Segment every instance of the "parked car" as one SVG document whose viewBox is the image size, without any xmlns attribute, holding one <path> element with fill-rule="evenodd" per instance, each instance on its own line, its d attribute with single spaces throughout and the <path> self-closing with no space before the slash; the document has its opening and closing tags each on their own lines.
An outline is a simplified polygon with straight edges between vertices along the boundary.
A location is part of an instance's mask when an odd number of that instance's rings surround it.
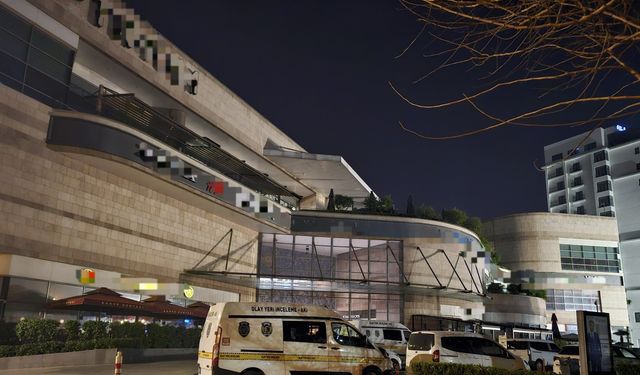
<svg viewBox="0 0 640 375">
<path fill-rule="evenodd" d="M 580 375 L 579 364 L 579 345 L 567 345 L 561 349 L 554 359 L 553 366 L 553 371 L 555 374 L 570 375 Z M 630 350 L 626 348 L 614 345 L 612 348 L 614 367 L 618 364 L 623 363 L 640 364 L 640 357 Z"/>
<path fill-rule="evenodd" d="M 350 322 L 363 333 L 367 336 L 369 340 L 378 346 L 394 352 L 398 354 L 400 358 L 398 364 L 401 368 L 405 361 L 405 355 L 408 341 L 411 331 L 403 324 L 391 321 L 377 320 L 355 320 Z"/>
<path fill-rule="evenodd" d="M 394 372 L 395 373 L 399 372 L 402 368 L 403 361 L 402 360 L 399 354 L 393 351 L 385 349 L 379 346 L 377 346 L 382 352 L 385 356 L 386 356 L 391 360 Z"/>
<path fill-rule="evenodd" d="M 406 354 L 406 365 L 409 369 L 412 362 L 436 362 L 480 365 L 488 367 L 496 367 L 508 369 L 529 369 L 527 362 L 521 358 L 513 354 L 497 343 L 479 334 L 462 332 L 440 331 L 419 331 L 411 333 Z"/>
<path fill-rule="evenodd" d="M 529 364 L 532 369 L 545 370 L 551 370 L 553 366 L 554 358 L 561 349 L 552 341 L 529 339 L 511 339 L 507 341 L 507 349 L 513 353 L 528 361 Z"/>
</svg>

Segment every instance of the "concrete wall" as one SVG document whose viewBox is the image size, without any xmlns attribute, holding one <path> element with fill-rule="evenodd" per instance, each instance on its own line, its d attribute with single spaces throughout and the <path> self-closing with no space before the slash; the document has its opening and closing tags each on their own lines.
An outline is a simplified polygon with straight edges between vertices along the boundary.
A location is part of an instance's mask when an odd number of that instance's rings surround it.
<svg viewBox="0 0 640 375">
<path fill-rule="evenodd" d="M 531 275 L 529 282 L 524 282 L 522 287 L 530 289 L 550 289 L 597 290 L 601 292 L 603 310 L 611 314 L 611 325 L 628 326 L 626 298 L 624 287 L 620 282 L 623 273 L 609 273 L 585 271 L 570 271 L 561 269 L 559 244 L 565 243 L 616 247 L 618 238 L 617 224 L 615 218 L 579 215 L 543 213 L 526 213 L 507 216 L 488 221 L 484 225 L 487 236 L 493 243 L 496 251 L 500 256 L 504 267 L 511 269 L 512 273 L 527 272 Z M 547 310 L 547 317 L 550 322 L 550 315 L 555 312 L 561 324 L 575 324 L 576 319 L 575 311 L 555 311 Z M 618 284 L 606 283 L 606 278 L 616 279 Z M 516 280 L 519 284 L 522 280 Z"/>
<path fill-rule="evenodd" d="M 75 155 L 50 150 L 45 143 L 50 108 L 0 84 L 0 208 L 0 252 L 79 265 L 107 268 L 114 271 L 139 277 L 153 277 L 162 282 L 177 282 L 183 271 L 194 266 L 229 229 L 234 229 L 232 250 L 250 244 L 244 250 L 232 256 L 230 262 L 236 271 L 255 271 L 257 249 L 257 231 L 214 214 L 198 205 L 186 203 L 169 195 L 108 172 L 78 159 Z M 241 287 L 200 280 L 198 285 L 238 292 L 251 298 L 255 291 Z M 226 248 L 220 246 L 213 252 L 213 256 L 226 256 Z"/>
</svg>

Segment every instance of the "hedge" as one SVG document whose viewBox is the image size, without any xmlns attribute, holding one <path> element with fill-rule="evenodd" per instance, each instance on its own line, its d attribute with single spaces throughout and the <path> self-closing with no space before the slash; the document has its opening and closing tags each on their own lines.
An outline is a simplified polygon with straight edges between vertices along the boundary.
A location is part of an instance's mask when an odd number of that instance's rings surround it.
<svg viewBox="0 0 640 375">
<path fill-rule="evenodd" d="M 530 375 L 537 374 L 536 372 L 524 370 L 510 370 L 493 367 L 484 367 L 476 365 L 468 365 L 444 363 L 420 362 L 416 363 L 412 363 L 411 367 L 413 375 Z M 616 367 L 616 375 L 636 375 L 640 374 L 640 365 L 626 364 L 618 364 Z"/>
<path fill-rule="evenodd" d="M 477 365 L 470 365 L 446 363 L 420 362 L 410 364 L 413 375 L 531 375 L 536 373 L 526 370 L 511 370 L 493 367 L 485 367 Z"/>
<path fill-rule="evenodd" d="M 62 324 L 52 320 L 24 319 L 16 325 L 6 324 L 0 326 L 0 357 L 18 356 L 109 348 L 197 348 L 200 336 L 200 330 L 194 328 L 188 329 L 167 325 L 149 324 L 122 322 L 116 322 L 109 324 L 98 321 L 88 321 L 83 324 L 81 333 L 79 321 L 67 321 Z"/>
</svg>

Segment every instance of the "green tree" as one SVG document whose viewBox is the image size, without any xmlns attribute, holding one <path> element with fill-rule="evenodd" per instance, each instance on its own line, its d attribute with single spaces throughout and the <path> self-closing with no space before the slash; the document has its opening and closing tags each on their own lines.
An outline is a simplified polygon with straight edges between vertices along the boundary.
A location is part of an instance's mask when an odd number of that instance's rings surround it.
<svg viewBox="0 0 640 375">
<path fill-rule="evenodd" d="M 420 205 L 416 210 L 416 216 L 420 218 L 432 220 L 439 220 L 441 219 L 439 214 L 438 213 L 434 208 L 430 206 Z"/>
<path fill-rule="evenodd" d="M 468 219 L 468 215 L 463 211 L 457 208 L 450 209 L 442 209 L 442 218 L 444 221 L 455 225 L 464 226 L 464 225 Z"/>
<path fill-rule="evenodd" d="M 507 291 L 511 294 L 519 294 L 523 293 L 523 290 L 521 284 L 509 284 L 507 287 Z"/>
<path fill-rule="evenodd" d="M 482 233 L 482 221 L 477 217 L 468 217 L 464 223 L 463 226 L 468 229 L 479 235 L 483 234 Z"/>
<path fill-rule="evenodd" d="M 335 206 L 337 210 L 349 210 L 353 209 L 353 207 L 354 203 L 353 198 L 346 196 L 338 194 L 334 197 Z"/>
<path fill-rule="evenodd" d="M 391 195 L 385 195 L 380 202 L 379 208 L 379 212 L 388 213 L 393 213 L 395 212 L 394 203 L 392 199 Z"/>
<path fill-rule="evenodd" d="M 364 199 L 364 210 L 367 212 L 377 212 L 378 210 L 379 202 L 377 198 L 372 191 L 368 197 Z"/>
<path fill-rule="evenodd" d="M 488 285 L 487 286 L 487 292 L 494 293 L 504 293 L 504 285 L 500 283 L 494 282 L 493 282 Z"/>
</svg>

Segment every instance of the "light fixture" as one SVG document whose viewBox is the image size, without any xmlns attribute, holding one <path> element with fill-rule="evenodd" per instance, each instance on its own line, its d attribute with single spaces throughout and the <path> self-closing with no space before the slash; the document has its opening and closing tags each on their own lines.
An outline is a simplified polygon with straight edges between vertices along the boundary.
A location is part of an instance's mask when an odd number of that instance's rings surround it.
<svg viewBox="0 0 640 375">
<path fill-rule="evenodd" d="M 616 127 L 617 131 L 622 132 L 627 130 L 626 126 L 620 124 L 616 125 Z"/>
</svg>

